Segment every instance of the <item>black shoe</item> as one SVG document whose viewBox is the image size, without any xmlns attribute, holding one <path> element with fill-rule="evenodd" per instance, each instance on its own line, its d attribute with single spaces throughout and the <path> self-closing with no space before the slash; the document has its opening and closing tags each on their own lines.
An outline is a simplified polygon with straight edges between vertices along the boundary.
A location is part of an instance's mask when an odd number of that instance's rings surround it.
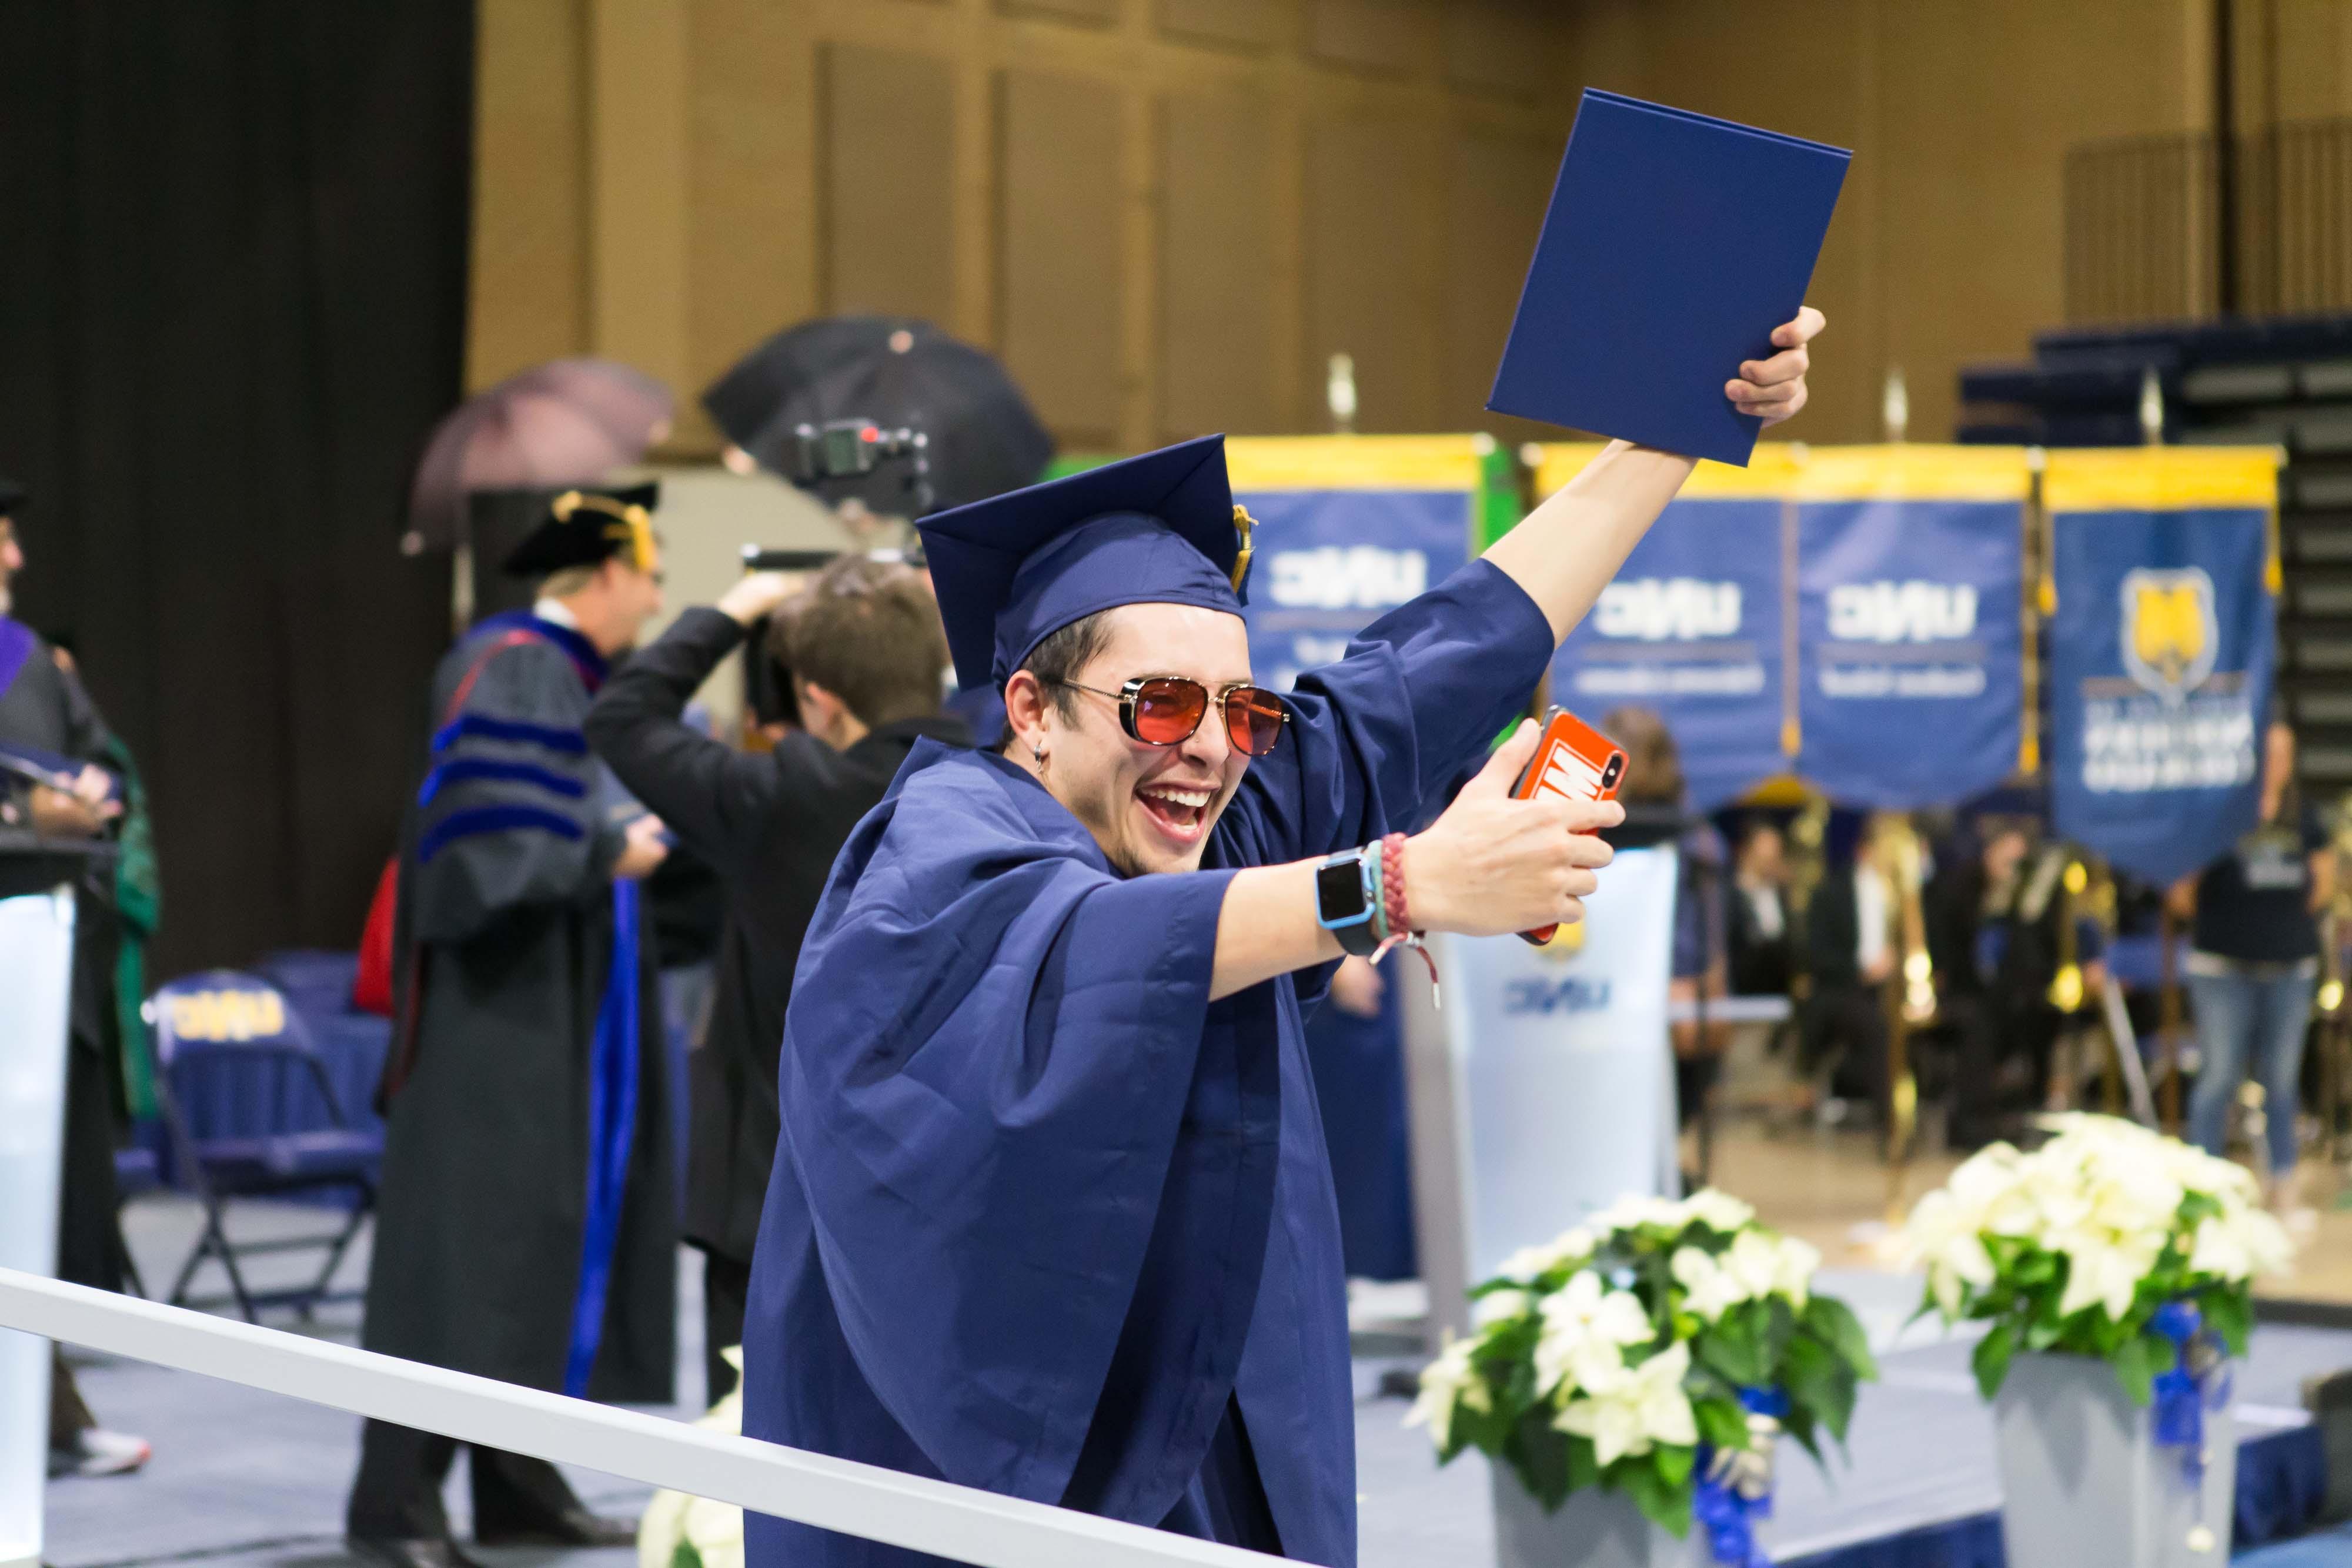
<svg viewBox="0 0 2352 1568">
<path fill-rule="evenodd" d="M 345 1544 L 352 1556 L 377 1568 L 482 1568 L 481 1564 L 462 1552 L 454 1542 L 445 1539 L 404 1539 L 348 1536 Z"/>
<path fill-rule="evenodd" d="M 574 1507 L 564 1510 L 551 1520 L 520 1528 L 477 1529 L 475 1543 L 484 1546 L 618 1547 L 635 1545 L 637 1529 L 636 1521 L 602 1517 L 583 1508 Z"/>
</svg>

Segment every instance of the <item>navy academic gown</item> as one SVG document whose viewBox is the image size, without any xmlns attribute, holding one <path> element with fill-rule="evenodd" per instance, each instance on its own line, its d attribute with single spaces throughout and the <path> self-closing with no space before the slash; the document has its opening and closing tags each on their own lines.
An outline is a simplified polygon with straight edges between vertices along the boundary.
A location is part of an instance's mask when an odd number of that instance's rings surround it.
<svg viewBox="0 0 2352 1568">
<path fill-rule="evenodd" d="M 1194 873 L 1121 878 L 1076 820 L 1028 775 L 998 757 L 922 744 L 842 852 L 806 941 L 786 1022 L 781 1071 L 783 1130 L 756 1249 L 746 1326 L 746 1432 L 775 1442 L 1344 1568 L 1356 1561 L 1353 1404 L 1339 1217 L 1300 1020 L 1329 973 L 1320 968 L 1208 1001 L 1221 901 L 1233 872 L 1353 847 L 1404 823 L 1526 704 L 1554 648 L 1545 616 L 1502 572 L 1480 561 L 1368 628 L 1341 663 L 1300 678 L 1284 745 L 1253 764 Z M 908 1568 L 937 1560 L 866 1541 L 752 1515 L 746 1542 L 751 1568 Z"/>
</svg>

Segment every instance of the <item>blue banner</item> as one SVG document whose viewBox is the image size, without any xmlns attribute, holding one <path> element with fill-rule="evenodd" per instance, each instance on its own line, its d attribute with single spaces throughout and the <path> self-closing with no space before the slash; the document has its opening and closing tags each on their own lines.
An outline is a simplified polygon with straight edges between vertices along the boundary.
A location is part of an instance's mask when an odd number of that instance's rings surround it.
<svg viewBox="0 0 2352 1568">
<path fill-rule="evenodd" d="M 2001 783 L 2019 765 L 2023 699 L 2021 625 L 2023 472 L 2019 463 L 2017 495 L 1996 499 L 1906 495 L 1805 500 L 1798 509 L 1798 589 L 1800 765 L 1804 776 L 1835 800 L 1861 807 L 1904 810 L 1956 802 Z"/>
<path fill-rule="evenodd" d="M 2247 474 L 2250 505 L 2164 504 L 2228 499 L 2210 485 L 2111 497 L 2154 504 L 2100 506 L 2103 474 L 2082 485 L 2053 453 L 2050 487 L 2056 612 L 2050 627 L 2053 797 L 2055 831 L 2137 874 L 2163 885 L 2210 863 L 2254 825 L 2258 809 L 2260 742 L 2273 674 L 2275 603 L 2267 582 L 2270 466 L 2258 461 Z M 2175 467 L 2192 455 L 2166 455 Z M 2194 455 L 2226 460 L 2242 454 Z"/>
<path fill-rule="evenodd" d="M 1671 504 L 1634 549 L 1590 614 L 1564 642 L 1552 669 L 1552 700 L 1598 726 L 1612 708 L 1632 705 L 1654 709 L 1664 719 L 1677 744 L 1693 808 L 1711 811 L 1789 766 L 1781 746 L 1784 666 L 1782 501 L 1770 497 L 1685 497 Z"/>
<path fill-rule="evenodd" d="M 1357 631 L 1460 569 L 1468 559 L 1474 493 L 1466 489 L 1444 491 L 1320 489 L 1245 490 L 1237 481 L 1234 497 L 1256 521 L 1255 559 L 1245 615 L 1255 678 L 1279 690 L 1288 690 L 1301 672 L 1339 661 Z"/>
</svg>

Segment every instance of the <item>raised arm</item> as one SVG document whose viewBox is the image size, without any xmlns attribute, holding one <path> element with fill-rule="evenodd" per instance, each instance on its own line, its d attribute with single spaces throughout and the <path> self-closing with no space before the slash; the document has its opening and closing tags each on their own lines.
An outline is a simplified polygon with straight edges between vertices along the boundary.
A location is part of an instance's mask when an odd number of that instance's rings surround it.
<svg viewBox="0 0 2352 1568">
<path fill-rule="evenodd" d="M 1543 610 L 1557 643 L 1580 621 L 1695 466 L 1692 459 L 1619 442 L 1612 443 L 1585 469 L 1486 551 L 1484 558 L 1513 579 Z M 1725 392 L 1743 412 L 1760 415 L 1768 425 L 1788 419 L 1805 405 L 1809 344 L 1825 324 L 1821 312 L 1808 306 L 1771 335 L 1779 351 L 1767 360 L 1745 361 Z"/>
<path fill-rule="evenodd" d="M 585 722 L 587 740 L 633 794 L 698 852 L 720 864 L 734 864 L 753 838 L 772 827 L 779 768 L 772 758 L 742 753 L 683 722 L 682 714 L 694 694 L 721 661 L 740 645 L 752 622 L 774 610 L 798 585 L 780 573 L 743 579 L 714 609 L 688 608 L 661 637 L 620 666 L 607 680 Z"/>
</svg>

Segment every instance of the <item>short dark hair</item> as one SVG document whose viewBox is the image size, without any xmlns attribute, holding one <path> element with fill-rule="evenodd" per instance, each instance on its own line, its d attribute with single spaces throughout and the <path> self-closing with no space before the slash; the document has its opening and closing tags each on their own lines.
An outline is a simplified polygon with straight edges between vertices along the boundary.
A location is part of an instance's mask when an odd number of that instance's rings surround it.
<svg viewBox="0 0 2352 1568">
<path fill-rule="evenodd" d="M 1600 727 L 1625 751 L 1629 762 L 1618 798 L 1628 805 L 1683 805 L 1685 782 L 1675 737 L 1662 715 L 1648 707 L 1628 706 L 1614 709 L 1604 716 Z"/>
<path fill-rule="evenodd" d="M 936 602 L 919 572 L 903 564 L 849 555 L 831 563 L 809 587 L 772 617 L 767 650 L 796 680 L 816 685 L 841 699 L 854 716 L 870 727 L 939 712 L 949 653 Z"/>
<path fill-rule="evenodd" d="M 1076 716 L 1076 695 L 1068 685 L 1104 651 L 1111 639 L 1112 628 L 1108 610 L 1087 615 L 1046 635 L 1030 653 L 1020 667 L 1030 672 L 1048 693 L 1058 715 L 1066 721 Z M 1000 752 L 1010 746 L 1013 738 L 1009 718 L 1003 734 L 995 743 Z"/>
</svg>

